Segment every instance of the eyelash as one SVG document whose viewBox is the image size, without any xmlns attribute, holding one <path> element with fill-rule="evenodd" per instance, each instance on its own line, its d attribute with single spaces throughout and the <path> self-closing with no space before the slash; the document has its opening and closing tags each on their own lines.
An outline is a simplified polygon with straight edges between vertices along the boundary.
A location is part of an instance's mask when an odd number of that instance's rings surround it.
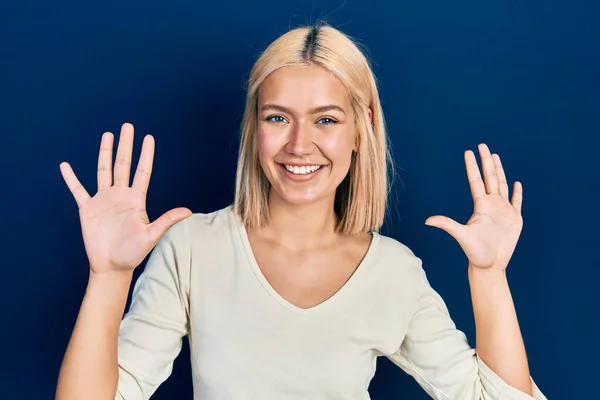
<svg viewBox="0 0 600 400">
<path fill-rule="evenodd" d="M 332 118 L 326 117 L 324 117 L 320 119 L 319 118 L 318 122 L 325 120 L 329 121 L 328 122 L 322 123 L 320 124 L 325 125 L 337 124 L 339 122 Z M 273 120 L 276 118 L 280 118 L 285 120 L 285 118 L 279 115 L 274 115 L 267 117 L 265 120 L 269 122 L 278 123 L 283 123 L 283 121 L 277 121 Z"/>
<path fill-rule="evenodd" d="M 271 116 L 270 116 L 265 119 L 268 122 L 281 123 L 284 121 L 275 121 L 274 119 L 276 118 L 280 118 L 285 120 L 285 118 L 279 115 L 273 115 Z"/>
<path fill-rule="evenodd" d="M 331 122 L 325 123 L 326 125 L 333 124 L 337 124 L 337 121 L 331 118 L 327 117 L 324 117 L 319 120 L 320 121 L 324 120 L 328 120 Z"/>
</svg>

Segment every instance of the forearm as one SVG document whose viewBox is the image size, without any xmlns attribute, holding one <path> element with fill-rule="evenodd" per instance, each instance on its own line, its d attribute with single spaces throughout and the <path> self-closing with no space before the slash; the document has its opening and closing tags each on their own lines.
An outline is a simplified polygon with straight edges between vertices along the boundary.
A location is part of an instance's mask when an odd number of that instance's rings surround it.
<svg viewBox="0 0 600 400">
<path fill-rule="evenodd" d="M 476 327 L 476 351 L 480 358 L 501 378 L 508 384 L 532 396 L 532 387 L 526 352 L 517 317 L 516 312 L 505 272 L 497 270 L 484 270 L 469 266 L 468 272 Z"/>
<path fill-rule="evenodd" d="M 118 371 L 117 346 L 119 326 L 123 315 L 132 278 L 131 274 L 114 274 L 102 276 L 97 276 L 91 273 L 87 288 L 71 338 L 61 366 L 56 395 L 56 400 L 64 400 L 90 398 L 109 400 L 114 399 L 118 382 Z"/>
</svg>

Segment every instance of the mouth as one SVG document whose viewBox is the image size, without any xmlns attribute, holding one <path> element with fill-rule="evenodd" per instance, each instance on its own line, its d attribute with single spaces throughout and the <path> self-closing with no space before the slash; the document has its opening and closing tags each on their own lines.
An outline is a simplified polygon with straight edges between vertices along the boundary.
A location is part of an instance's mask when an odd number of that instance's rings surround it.
<svg viewBox="0 0 600 400">
<path fill-rule="evenodd" d="M 321 169 L 325 165 L 317 165 L 319 164 L 311 165 L 307 165 L 299 166 L 284 164 L 280 164 L 285 170 L 292 174 L 297 175 L 308 175 L 313 173 Z"/>
<path fill-rule="evenodd" d="M 311 164 L 313 165 L 302 165 L 302 166 L 286 164 L 278 164 L 279 166 L 286 176 L 293 180 L 297 180 L 302 181 L 310 179 L 317 175 L 321 171 L 328 165 Z"/>
</svg>

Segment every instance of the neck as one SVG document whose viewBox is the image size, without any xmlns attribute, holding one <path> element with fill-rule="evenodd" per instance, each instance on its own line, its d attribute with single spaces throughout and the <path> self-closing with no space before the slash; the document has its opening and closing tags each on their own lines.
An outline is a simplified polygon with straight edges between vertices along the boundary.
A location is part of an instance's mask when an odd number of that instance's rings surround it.
<svg viewBox="0 0 600 400">
<path fill-rule="evenodd" d="M 305 205 L 295 205 L 286 202 L 272 191 L 269 195 L 269 221 L 262 232 L 291 249 L 300 249 L 321 246 L 337 237 L 335 230 L 337 219 L 333 205 L 333 198 L 328 198 Z"/>
</svg>

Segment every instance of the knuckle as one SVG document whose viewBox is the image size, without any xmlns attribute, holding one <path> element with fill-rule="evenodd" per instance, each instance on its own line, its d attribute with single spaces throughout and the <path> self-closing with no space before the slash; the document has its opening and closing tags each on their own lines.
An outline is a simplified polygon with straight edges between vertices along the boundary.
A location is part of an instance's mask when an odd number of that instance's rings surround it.
<svg viewBox="0 0 600 400">
<path fill-rule="evenodd" d="M 129 166 L 131 164 L 130 161 L 124 158 L 118 158 L 115 160 L 115 164 L 123 165 L 125 166 Z"/>
</svg>

